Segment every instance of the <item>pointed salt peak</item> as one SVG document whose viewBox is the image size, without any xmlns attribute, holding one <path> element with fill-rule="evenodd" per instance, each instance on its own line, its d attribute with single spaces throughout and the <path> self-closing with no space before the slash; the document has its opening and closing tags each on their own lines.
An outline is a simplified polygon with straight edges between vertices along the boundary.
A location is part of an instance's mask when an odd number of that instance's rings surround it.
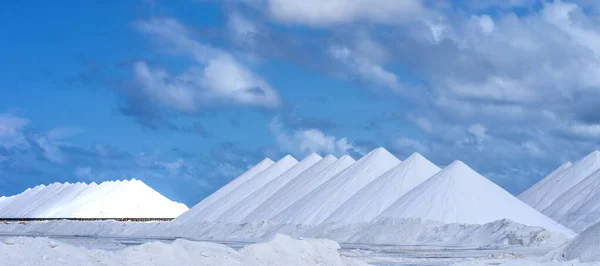
<svg viewBox="0 0 600 266">
<path fill-rule="evenodd" d="M 271 159 L 267 157 L 265 158 L 257 164 L 257 166 L 259 165 L 270 164 L 274 164 L 275 162 Z"/>
<path fill-rule="evenodd" d="M 97 183 L 93 181 L 94 182 L 92 182 L 88 185 L 93 186 L 98 186 L 98 184 Z"/>
<path fill-rule="evenodd" d="M 360 160 L 372 158 L 380 156 L 384 156 L 386 155 L 393 156 L 391 153 L 384 148 L 382 147 L 380 147 L 373 150 L 367 154 L 362 158 Z"/>
<path fill-rule="evenodd" d="M 459 160 L 456 160 L 454 161 L 444 169 L 446 171 L 444 172 L 463 170 L 469 170 L 475 172 L 475 171 L 463 162 Z"/>
<path fill-rule="evenodd" d="M 323 159 L 324 158 L 319 155 L 315 153 L 311 153 L 311 154 L 304 158 L 302 161 L 315 161 Z"/>
<path fill-rule="evenodd" d="M 355 162 L 356 160 L 350 156 L 349 155 L 345 155 L 341 157 L 340 156 L 339 161 L 350 161 Z"/>
<path fill-rule="evenodd" d="M 324 159 L 330 161 L 335 160 L 339 159 L 338 158 L 331 154 L 328 155 L 323 158 Z"/>
<path fill-rule="evenodd" d="M 600 158 L 600 151 L 596 150 L 594 150 L 594 151 L 584 157 L 577 162 L 577 163 L 582 162 L 592 161 L 599 160 Z"/>
<path fill-rule="evenodd" d="M 419 153 L 418 152 L 414 152 L 404 161 L 416 161 L 425 160 L 429 161 L 428 159 Z"/>
<path fill-rule="evenodd" d="M 282 163 L 296 162 L 296 163 L 298 162 L 295 158 L 290 155 L 287 155 L 285 156 L 276 163 L 280 163 L 284 162 Z"/>
</svg>

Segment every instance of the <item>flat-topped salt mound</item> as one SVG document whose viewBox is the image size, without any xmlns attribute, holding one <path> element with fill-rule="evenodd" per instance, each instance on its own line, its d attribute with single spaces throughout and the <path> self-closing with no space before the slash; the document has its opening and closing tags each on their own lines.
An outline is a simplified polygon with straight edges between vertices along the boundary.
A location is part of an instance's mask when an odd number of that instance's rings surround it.
<svg viewBox="0 0 600 266">
<path fill-rule="evenodd" d="M 362 189 L 347 201 L 330 216 L 326 219 L 324 223 L 338 222 L 343 223 L 353 223 L 370 222 L 374 219 L 403 195 L 441 170 L 440 168 L 418 153 L 414 153 L 404 161 L 379 177 Z"/>
<path fill-rule="evenodd" d="M 9 197 L 0 202 L 0 217 L 7 218 L 173 218 L 188 210 L 187 206 L 170 200 L 148 186 L 140 180 L 133 179 L 122 181 L 110 181 L 99 184 L 94 183 L 90 184 L 80 183 L 71 184 L 67 183 L 56 183 L 46 186 L 39 186 L 14 196 Z"/>
<path fill-rule="evenodd" d="M 590 175 L 582 181 L 564 193 L 553 202 L 550 206 L 543 210 L 545 214 L 576 232 L 580 232 L 593 225 L 600 222 L 600 169 Z"/>
<path fill-rule="evenodd" d="M 252 167 L 242 174 L 201 201 L 191 208 L 190 211 L 184 213 L 178 217 L 177 216 L 177 221 L 184 222 L 192 218 L 194 213 L 198 213 L 207 207 L 211 205 L 219 200 L 224 196 L 246 182 L 247 181 L 254 176 L 276 163 L 269 158 L 265 158 L 264 160 Z"/>
<path fill-rule="evenodd" d="M 354 159 L 347 155 L 343 156 L 336 160 L 335 157 L 330 155 L 325 158 L 291 181 L 285 186 L 278 191 L 262 204 L 254 211 L 243 220 L 246 221 L 271 221 L 273 217 L 330 179 L 354 163 Z"/>
<path fill-rule="evenodd" d="M 548 192 L 554 186 L 559 182 L 559 177 L 561 177 L 563 172 L 573 165 L 571 162 L 566 162 L 558 168 L 553 171 L 548 175 L 528 189 L 519 195 L 518 198 L 529 205 L 535 207 L 540 201 Z"/>
<path fill-rule="evenodd" d="M 482 224 L 504 219 L 508 219 L 525 225 L 545 227 L 549 230 L 565 234 L 567 236 L 575 236 L 573 232 L 539 212 L 476 172 L 461 161 L 454 162 L 403 196 L 380 215 L 376 219 L 401 218 L 418 218 L 449 223 Z"/>
<path fill-rule="evenodd" d="M 193 208 L 185 215 L 186 219 L 182 221 L 175 219 L 180 222 L 216 221 L 219 217 L 242 201 L 249 195 L 258 190 L 291 168 L 299 162 L 289 154 L 269 167 L 249 179 L 241 185 L 231 191 L 203 209 L 197 210 Z"/>
<path fill-rule="evenodd" d="M 548 182 L 549 184 L 544 186 L 543 189 L 538 190 L 535 197 L 540 200 L 534 205 L 531 206 L 538 210 L 539 210 L 548 215 L 548 214 L 545 210 L 564 193 L 582 181 L 592 173 L 600 169 L 600 151 L 595 151 L 576 162 L 571 166 L 552 177 L 552 182 Z"/>
<path fill-rule="evenodd" d="M 248 195 L 236 205 L 217 218 L 217 221 L 226 222 L 239 222 L 241 221 L 270 197 L 289 182 L 324 158 L 314 153 L 312 153 L 304 159 L 273 180 L 268 183 L 259 189 Z"/>
<path fill-rule="evenodd" d="M 383 148 L 377 148 L 366 155 L 358 161 L 287 208 L 273 218 L 273 222 L 284 224 L 302 224 L 307 225 L 318 224 L 322 222 L 328 217 L 347 200 L 379 176 L 400 163 L 401 161 Z"/>
</svg>

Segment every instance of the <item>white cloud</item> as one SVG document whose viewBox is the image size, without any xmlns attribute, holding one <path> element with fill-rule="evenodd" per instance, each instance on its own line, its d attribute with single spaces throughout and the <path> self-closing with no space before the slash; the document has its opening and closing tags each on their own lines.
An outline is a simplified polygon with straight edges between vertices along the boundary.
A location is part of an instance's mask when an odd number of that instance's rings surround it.
<svg viewBox="0 0 600 266">
<path fill-rule="evenodd" d="M 368 22 L 386 24 L 395 24 L 407 21 L 414 20 L 425 11 L 420 0 L 308 0 L 300 1 L 278 0 L 268 0 L 268 10 L 272 17 L 282 22 L 322 27 L 357 22 Z"/>
<path fill-rule="evenodd" d="M 345 155 L 351 152 L 364 153 L 361 149 L 349 142 L 346 137 L 337 139 L 335 136 L 329 136 L 317 129 L 303 129 L 286 132 L 277 117 L 270 122 L 270 130 L 281 150 L 287 152 L 301 156 L 304 156 L 313 152 L 323 154 Z"/>
<path fill-rule="evenodd" d="M 337 45 L 330 47 L 330 53 L 331 57 L 343 65 L 352 76 L 357 76 L 360 80 L 365 81 L 370 87 L 372 83 L 376 87 L 390 89 L 397 92 L 403 91 L 404 87 L 399 81 L 397 76 L 392 72 L 385 69 L 383 65 L 388 57 L 388 53 L 385 48 L 370 38 L 367 34 L 363 33 L 358 35 L 351 47 L 344 45 Z"/>
<path fill-rule="evenodd" d="M 8 113 L 3 113 L 5 114 L 0 114 L 0 147 L 8 149 L 16 148 L 21 149 L 25 149 L 29 148 L 29 144 L 25 135 L 24 130 L 30 121 L 28 119 L 16 116 Z"/>
<path fill-rule="evenodd" d="M 52 163 L 57 164 L 63 164 L 66 162 L 66 158 L 60 149 L 59 144 L 51 140 L 47 136 L 41 135 L 43 136 L 37 136 L 35 140 L 36 142 L 43 151 L 42 152 L 43 157 Z"/>
<path fill-rule="evenodd" d="M 134 93 L 139 93 L 150 102 L 156 102 L 162 106 L 185 112 L 196 112 L 202 107 L 220 104 L 227 104 L 273 108 L 280 105 L 280 99 L 277 91 L 265 81 L 228 53 L 219 49 L 203 44 L 191 38 L 188 29 L 174 19 L 155 19 L 137 23 L 137 29 L 151 36 L 173 53 L 191 57 L 197 63 L 180 74 L 175 76 L 160 68 L 152 68 L 144 61 L 136 62 L 133 67 L 135 80 L 138 86 L 134 87 Z M 250 29 L 243 29 L 247 32 Z"/>
</svg>

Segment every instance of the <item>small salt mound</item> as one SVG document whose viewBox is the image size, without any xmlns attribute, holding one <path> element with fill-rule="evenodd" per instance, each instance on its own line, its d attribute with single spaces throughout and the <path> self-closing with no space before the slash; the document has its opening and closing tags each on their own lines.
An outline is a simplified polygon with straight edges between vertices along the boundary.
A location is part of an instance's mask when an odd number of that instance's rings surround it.
<svg viewBox="0 0 600 266">
<path fill-rule="evenodd" d="M 326 219 L 324 223 L 336 222 L 351 223 L 369 222 L 374 219 L 398 199 L 412 189 L 441 170 L 440 168 L 418 153 L 414 153 L 404 161 L 395 167 L 391 169 L 362 189 L 347 201 L 330 216 Z"/>
<path fill-rule="evenodd" d="M 299 199 L 313 189 L 327 180 L 327 177 L 331 177 L 336 174 L 341 170 L 335 172 L 331 171 L 328 172 L 327 176 L 324 176 L 323 172 L 327 172 L 326 169 L 330 169 L 332 165 L 337 165 L 338 159 L 332 155 L 328 155 L 317 163 L 293 179 L 266 200 L 244 219 L 244 221 L 267 221 L 280 211 L 284 209 Z M 346 161 L 342 157 L 340 160 Z"/>
<path fill-rule="evenodd" d="M 272 221 L 283 224 L 301 224 L 308 225 L 321 223 L 347 200 L 379 176 L 387 171 L 401 162 L 384 148 L 377 148 L 343 171 L 275 216 Z"/>
<path fill-rule="evenodd" d="M 578 259 L 583 262 L 600 262 L 600 254 L 599 250 L 600 244 L 600 223 L 598 223 L 579 234 L 580 235 L 561 248 L 558 252 L 564 259 L 570 260 L 574 260 Z"/>
<path fill-rule="evenodd" d="M 518 198 L 529 205 L 535 208 L 542 198 L 547 194 L 549 190 L 559 182 L 558 178 L 562 176 L 563 172 L 573 165 L 571 162 L 566 162 L 537 183 L 519 195 Z"/>
<path fill-rule="evenodd" d="M 399 199 L 376 219 L 395 218 L 419 218 L 449 223 L 482 224 L 504 219 L 509 219 L 515 222 L 531 226 L 539 226 L 572 237 L 575 233 L 547 217 L 518 199 L 503 189 L 479 174 L 459 160 L 454 162 L 432 177 L 409 192 Z"/>
<path fill-rule="evenodd" d="M 214 203 L 201 210 L 195 210 L 192 208 L 186 216 L 189 218 L 184 222 L 215 221 L 222 215 L 242 201 L 249 195 L 258 190 L 270 182 L 275 179 L 298 163 L 296 159 L 289 155 L 287 155 L 268 168 L 254 176 L 218 200 Z"/>
<path fill-rule="evenodd" d="M 193 219 L 193 214 L 198 213 L 207 207 L 213 204 L 219 200 L 224 196 L 246 182 L 251 178 L 261 172 L 273 165 L 275 163 L 269 158 L 265 158 L 265 159 L 242 174 L 201 201 L 190 209 L 190 211 L 184 213 L 175 219 L 179 222 L 184 222 L 188 220 Z"/>
<path fill-rule="evenodd" d="M 170 200 L 154 190 L 139 180 L 133 179 L 129 181 L 108 181 L 98 185 L 94 183 L 90 184 L 80 183 L 71 184 L 67 183 L 62 184 L 56 183 L 46 186 L 39 186 L 14 196 L 7 198 L 0 203 L 0 217 L 13 218 L 173 218 L 188 210 L 187 206 Z"/>
<path fill-rule="evenodd" d="M 241 221 L 270 197 L 289 182 L 318 162 L 323 159 L 322 157 L 314 153 L 313 153 L 292 167 L 282 174 L 259 189 L 247 196 L 241 201 L 239 203 L 217 218 L 217 221 L 226 222 L 239 222 Z"/>
</svg>

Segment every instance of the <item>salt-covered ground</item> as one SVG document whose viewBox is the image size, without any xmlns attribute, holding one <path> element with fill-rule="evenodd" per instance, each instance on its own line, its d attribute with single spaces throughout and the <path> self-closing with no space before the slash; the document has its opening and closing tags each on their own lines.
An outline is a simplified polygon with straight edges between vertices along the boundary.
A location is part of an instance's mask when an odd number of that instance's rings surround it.
<svg viewBox="0 0 600 266">
<path fill-rule="evenodd" d="M 47 238 L 0 236 L 0 265 L 174 265 L 178 264 L 189 265 L 347 265 L 504 265 L 554 265 L 558 266 L 577 265 L 599 265 L 592 263 L 580 263 L 576 261 L 558 261 L 553 258 L 552 247 L 528 247 L 493 249 L 424 246 L 357 245 L 341 244 L 327 240 L 304 239 L 300 240 L 282 235 L 276 235 L 267 242 L 258 244 L 241 242 L 203 242 L 178 239 L 167 239 L 96 237 L 69 237 L 59 236 Z"/>
</svg>

